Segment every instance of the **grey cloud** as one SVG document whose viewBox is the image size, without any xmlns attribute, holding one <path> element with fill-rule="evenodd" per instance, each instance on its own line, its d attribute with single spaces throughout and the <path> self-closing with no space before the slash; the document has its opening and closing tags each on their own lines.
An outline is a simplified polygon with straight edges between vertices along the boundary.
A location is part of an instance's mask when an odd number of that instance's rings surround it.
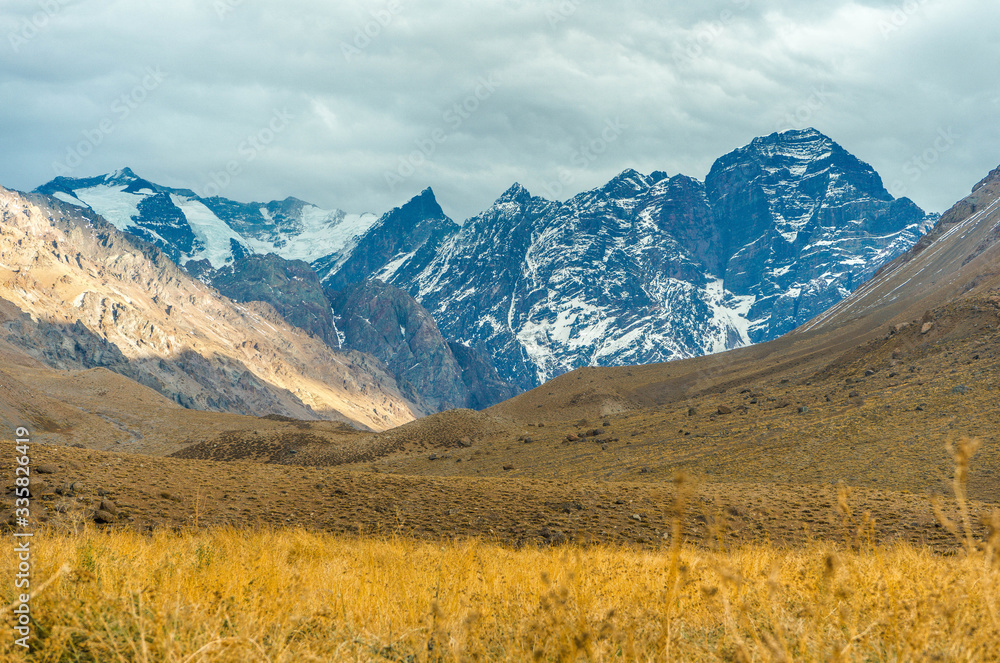
<svg viewBox="0 0 1000 663">
<path fill-rule="evenodd" d="M 998 105 L 997 45 L 982 27 L 998 23 L 1000 8 L 980 0 L 831 1 L 721 0 L 686 2 L 555 0 L 548 2 L 489 0 L 473 5 L 447 0 L 350 2 L 251 0 L 162 3 L 97 0 L 13 0 L 0 7 L 0 93 L 7 102 L 0 107 L 0 184 L 28 190 L 54 177 L 54 168 L 109 118 L 115 123 L 71 174 L 84 177 L 129 165 L 145 176 L 174 186 L 203 187 L 235 160 L 241 168 L 222 193 L 243 201 L 294 196 L 351 211 L 384 211 L 431 185 L 446 211 L 460 220 L 484 208 L 515 180 L 543 195 L 561 175 L 570 179 L 562 198 L 600 184 L 627 167 L 704 177 L 714 159 L 758 136 L 792 125 L 815 126 L 879 169 L 893 194 L 909 196 L 929 210 L 941 211 L 1000 161 L 1000 132 L 993 121 Z M 141 85 L 147 67 L 161 67 L 168 77 L 123 116 L 115 102 Z M 261 134 L 277 110 L 294 118 L 260 150 L 240 150 L 247 140 Z M 580 160 L 580 153 L 614 119 L 627 127 L 594 158 Z M 59 6 L 30 39 L 12 40 L 45 7 Z M 958 136 L 948 149 L 931 155 L 939 130 Z M 484 94 L 482 80 L 500 81 Z"/>
</svg>

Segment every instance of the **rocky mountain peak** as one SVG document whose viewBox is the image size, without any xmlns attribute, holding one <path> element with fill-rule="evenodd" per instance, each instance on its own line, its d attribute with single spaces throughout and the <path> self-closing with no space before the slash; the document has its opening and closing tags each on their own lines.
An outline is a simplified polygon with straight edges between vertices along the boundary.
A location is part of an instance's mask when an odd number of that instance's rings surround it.
<svg viewBox="0 0 1000 663">
<path fill-rule="evenodd" d="M 438 203 L 432 190 L 428 187 L 404 204 L 386 213 L 350 246 L 349 252 L 339 252 L 313 261 L 313 265 L 325 286 L 333 290 L 339 290 L 349 285 L 376 278 L 388 281 L 398 274 L 411 274 L 420 269 L 432 258 L 437 247 L 449 236 L 458 230 L 459 226 L 446 215 Z"/>
<path fill-rule="evenodd" d="M 115 171 L 104 176 L 104 183 L 109 186 L 112 186 L 131 183 L 133 180 L 140 179 L 129 166 Z"/>
<path fill-rule="evenodd" d="M 647 189 L 651 182 L 650 178 L 631 168 L 627 168 L 601 188 L 602 192 L 616 198 L 632 198 L 637 196 Z"/>
<path fill-rule="evenodd" d="M 507 203 L 514 203 L 523 204 L 532 198 L 530 192 L 519 183 L 515 182 L 495 201 L 494 205 L 499 205 Z"/>
<path fill-rule="evenodd" d="M 429 186 L 422 191 L 396 210 L 400 214 L 408 215 L 414 218 L 423 219 L 440 219 L 447 218 L 435 197 L 433 190 Z"/>
<path fill-rule="evenodd" d="M 889 201 L 893 198 L 885 189 L 879 176 L 872 167 L 848 152 L 832 139 L 813 128 L 792 130 L 754 139 L 751 143 L 719 159 L 713 166 L 705 184 L 717 178 L 724 170 L 737 169 L 756 175 L 763 187 L 784 183 L 805 184 L 799 189 L 815 198 L 849 187 L 863 194 L 881 200 Z"/>
</svg>

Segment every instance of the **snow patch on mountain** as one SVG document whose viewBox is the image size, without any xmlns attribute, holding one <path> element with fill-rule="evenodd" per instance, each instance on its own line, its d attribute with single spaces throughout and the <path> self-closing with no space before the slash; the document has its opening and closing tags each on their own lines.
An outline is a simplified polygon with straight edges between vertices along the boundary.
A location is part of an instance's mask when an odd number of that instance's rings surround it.
<svg viewBox="0 0 1000 663">
<path fill-rule="evenodd" d="M 89 188 L 75 191 L 76 198 L 120 230 L 126 231 L 129 226 L 133 224 L 133 217 L 139 216 L 138 205 L 145 196 L 135 194 L 125 193 L 120 186 L 110 186 L 101 184 Z"/>
<path fill-rule="evenodd" d="M 290 260 L 300 260 L 311 262 L 321 257 L 341 252 L 352 242 L 362 235 L 380 218 L 374 214 L 347 214 L 339 210 L 325 210 L 313 205 L 307 205 L 302 208 L 298 231 L 278 253 L 283 257 Z"/>
<path fill-rule="evenodd" d="M 215 267 L 220 267 L 233 260 L 231 239 L 241 244 L 245 242 L 244 238 L 234 231 L 201 202 L 197 200 L 184 197 L 174 194 L 170 194 L 169 198 L 174 205 L 181 210 L 196 237 L 204 247 L 201 251 L 184 259 L 182 264 L 192 260 L 206 259 Z"/>
<path fill-rule="evenodd" d="M 61 191 L 54 192 L 54 197 L 62 201 L 70 204 L 76 206 L 83 208 L 88 208 L 87 204 L 77 198 L 76 197 Z"/>
<path fill-rule="evenodd" d="M 727 291 L 724 286 L 724 279 L 716 279 L 709 282 L 703 290 L 703 296 L 711 312 L 711 321 L 708 326 L 715 330 L 708 340 L 708 355 L 751 344 L 749 332 L 751 323 L 748 318 L 749 312 L 756 300 L 755 295 L 737 296 Z"/>
</svg>

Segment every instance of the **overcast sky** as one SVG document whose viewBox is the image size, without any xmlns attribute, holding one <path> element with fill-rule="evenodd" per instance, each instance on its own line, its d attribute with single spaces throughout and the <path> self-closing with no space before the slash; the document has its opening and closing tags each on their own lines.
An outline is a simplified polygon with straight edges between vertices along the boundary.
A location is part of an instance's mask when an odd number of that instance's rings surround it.
<svg viewBox="0 0 1000 663">
<path fill-rule="evenodd" d="M 878 170 L 891 194 L 909 196 L 928 211 L 943 212 L 1000 162 L 1000 4 L 993 0 L 712 0 L 696 2 L 653 0 L 389 0 L 2 0 L 0 18 L 0 185 L 27 191 L 61 174 L 83 178 L 127 166 L 154 182 L 247 201 L 299 197 L 324 207 L 383 213 L 430 185 L 447 213 L 460 221 L 485 208 L 516 180 L 538 195 L 563 199 L 603 183 L 625 168 L 705 177 L 716 157 L 776 130 L 814 126 Z"/>
</svg>

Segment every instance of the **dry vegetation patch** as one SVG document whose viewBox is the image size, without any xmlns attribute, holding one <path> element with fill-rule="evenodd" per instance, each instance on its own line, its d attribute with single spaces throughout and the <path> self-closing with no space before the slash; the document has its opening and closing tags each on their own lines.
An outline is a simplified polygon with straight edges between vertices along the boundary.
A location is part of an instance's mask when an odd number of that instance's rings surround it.
<svg viewBox="0 0 1000 663">
<path fill-rule="evenodd" d="M 360 661 L 795 660 L 997 660 L 1000 656 L 1000 570 L 996 531 L 991 544 L 945 558 L 909 545 L 852 549 L 819 543 L 794 548 L 751 544 L 721 553 L 677 545 L 654 551 L 612 546 L 513 549 L 480 540 L 435 543 L 403 538 L 350 538 L 295 529 L 222 529 L 177 533 L 162 531 L 146 536 L 130 531 L 43 532 L 35 540 L 36 578 L 58 576 L 33 602 L 35 619 L 34 661 Z M 6 661 L 16 655 L 9 637 L 0 643 Z M 14 568 L 14 555 L 4 548 L 3 568 Z M 4 587 L 4 602 L 13 598 Z"/>
</svg>

